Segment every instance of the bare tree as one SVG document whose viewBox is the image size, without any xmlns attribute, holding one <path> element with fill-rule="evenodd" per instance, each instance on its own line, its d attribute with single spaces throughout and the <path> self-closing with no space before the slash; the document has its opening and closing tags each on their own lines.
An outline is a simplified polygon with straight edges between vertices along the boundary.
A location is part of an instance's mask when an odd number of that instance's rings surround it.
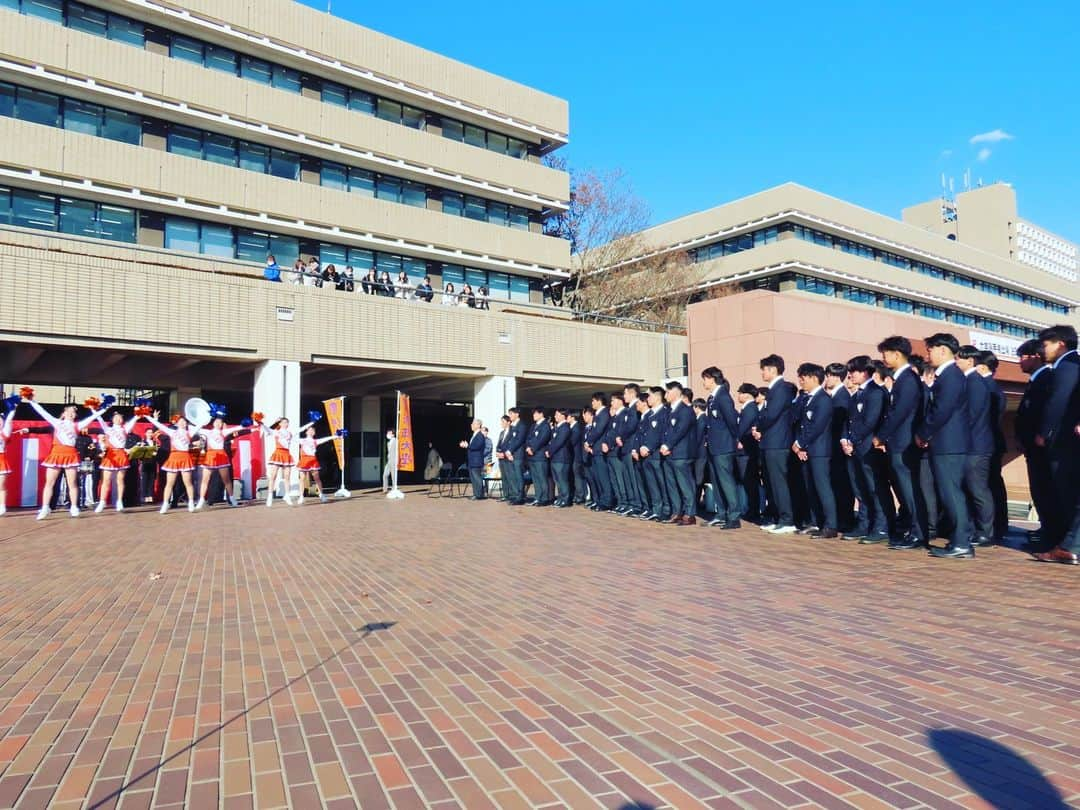
<svg viewBox="0 0 1080 810">
<path fill-rule="evenodd" d="M 617 171 L 602 173 L 591 170 L 571 171 L 571 198 L 568 210 L 548 220 L 545 232 L 569 240 L 571 247 L 571 278 L 563 284 L 562 297 L 585 320 L 601 321 L 614 316 L 641 321 L 643 326 L 685 323 L 685 307 L 700 285 L 703 276 L 684 251 L 657 251 L 646 243 L 641 233 L 648 225 L 650 213 L 647 203 L 634 193 L 624 173 Z M 548 164 L 565 171 L 565 159 L 552 157 Z"/>
</svg>

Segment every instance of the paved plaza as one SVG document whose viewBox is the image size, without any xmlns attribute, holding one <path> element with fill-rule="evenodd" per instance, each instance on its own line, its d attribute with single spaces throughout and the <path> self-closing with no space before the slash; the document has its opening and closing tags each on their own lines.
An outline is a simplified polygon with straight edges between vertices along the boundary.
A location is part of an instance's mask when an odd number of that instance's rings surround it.
<svg viewBox="0 0 1080 810">
<path fill-rule="evenodd" d="M 543 510 L 413 496 L 395 503 L 370 494 L 323 506 L 219 508 L 203 513 L 55 516 L 40 524 L 27 514 L 0 519 L 0 807 L 28 808 L 468 808 L 1063 807 L 1080 802 L 1080 671 L 1077 568 L 1037 564 L 1015 549 L 980 549 L 974 562 L 930 561 L 923 553 L 738 531 L 658 526 L 582 510 Z"/>
</svg>

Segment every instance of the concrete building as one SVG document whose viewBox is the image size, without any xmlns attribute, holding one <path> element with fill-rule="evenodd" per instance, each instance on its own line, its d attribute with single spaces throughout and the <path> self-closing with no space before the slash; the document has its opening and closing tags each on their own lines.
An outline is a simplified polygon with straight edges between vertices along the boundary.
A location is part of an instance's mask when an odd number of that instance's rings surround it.
<svg viewBox="0 0 1080 810">
<path fill-rule="evenodd" d="M 353 480 L 378 477 L 381 429 L 390 421 L 395 388 L 413 393 L 417 443 L 464 430 L 470 411 L 490 422 L 515 402 L 552 404 L 603 386 L 656 379 L 683 362 L 684 338 L 577 323 L 564 311 L 543 306 L 542 285 L 568 276 L 568 243 L 542 234 L 544 219 L 568 205 L 568 176 L 542 164 L 540 157 L 567 142 L 567 102 L 286 0 L 189 0 L 172 6 L 132 0 L 0 0 L 0 294 L 0 378 L 4 383 L 168 392 L 174 408 L 194 394 L 228 403 L 234 416 L 253 408 L 295 419 L 325 396 L 349 395 Z M 490 310 L 363 295 L 359 279 L 370 269 L 433 284 L 489 288 Z M 265 282 L 260 271 L 269 253 L 287 270 L 298 256 L 353 269 L 356 292 Z"/>
<path fill-rule="evenodd" d="M 1001 257 L 1005 257 L 1074 283 L 1080 280 L 1080 246 L 1020 217 L 1014 189 L 1008 183 L 995 183 L 959 193 L 954 200 L 943 199 L 933 200 L 904 209 L 902 215 L 905 222 Z"/>
</svg>

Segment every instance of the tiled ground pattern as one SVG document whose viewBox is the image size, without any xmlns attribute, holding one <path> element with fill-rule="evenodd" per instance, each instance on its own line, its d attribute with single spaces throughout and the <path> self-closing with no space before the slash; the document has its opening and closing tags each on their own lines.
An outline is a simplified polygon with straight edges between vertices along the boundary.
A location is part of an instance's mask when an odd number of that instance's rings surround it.
<svg viewBox="0 0 1080 810">
<path fill-rule="evenodd" d="M 1016 550 L 990 549 L 973 562 L 933 561 L 914 553 L 742 531 L 651 526 L 608 515 L 412 497 L 397 503 L 369 495 L 334 504 L 185 513 L 55 517 L 43 523 L 10 514 L 0 522 L 0 807 L 370 808 L 677 807 L 1041 807 L 1080 802 L 1080 675 L 1077 568 L 1034 564 Z M 934 728 L 970 731 L 975 742 L 951 753 L 981 794 L 981 800 L 927 743 Z M 1029 769 L 997 755 L 994 742 L 1026 759 Z"/>
</svg>

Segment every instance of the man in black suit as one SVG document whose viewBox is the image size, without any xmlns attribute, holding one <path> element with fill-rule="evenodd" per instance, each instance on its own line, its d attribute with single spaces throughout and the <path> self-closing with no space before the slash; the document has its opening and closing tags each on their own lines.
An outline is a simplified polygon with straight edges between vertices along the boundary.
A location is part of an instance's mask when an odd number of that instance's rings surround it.
<svg viewBox="0 0 1080 810">
<path fill-rule="evenodd" d="M 533 484 L 534 498 L 530 505 L 541 507 L 553 505 L 549 488 L 549 460 L 547 454 L 552 434 L 544 408 L 538 407 L 533 409 L 533 424 L 527 435 L 525 446 L 528 459 L 530 475 Z"/>
<path fill-rule="evenodd" d="M 710 366 L 702 372 L 701 377 L 707 397 L 705 401 L 705 446 L 702 454 L 708 462 L 716 507 L 716 515 L 709 525 L 731 530 L 739 528 L 742 509 L 737 487 L 736 462 L 740 418 L 730 392 L 730 387 L 722 371 L 717 366 Z"/>
<path fill-rule="evenodd" d="M 940 536 L 945 523 L 940 517 L 941 513 L 929 450 L 916 441 L 916 446 L 920 452 L 919 461 L 919 495 L 921 499 L 916 503 L 920 510 L 919 516 L 920 526 L 928 544 L 933 539 Z M 929 407 L 932 387 L 936 379 L 935 371 L 922 356 L 912 356 L 909 361 L 922 379 L 923 419 Z"/>
<path fill-rule="evenodd" d="M 592 447 L 595 442 L 594 432 L 595 428 L 595 415 L 592 407 L 587 407 L 582 410 L 582 457 L 586 479 L 588 483 L 588 498 L 585 505 L 592 511 L 599 511 L 599 488 L 595 474 L 595 461 Z"/>
<path fill-rule="evenodd" d="M 889 548 L 896 550 L 913 549 L 928 545 L 918 518 L 920 512 L 917 502 L 916 489 L 919 473 L 919 450 L 914 441 L 914 429 L 923 419 L 922 383 L 909 361 L 912 351 L 910 340 L 901 336 L 891 336 L 879 343 L 877 348 L 892 375 L 892 388 L 889 394 L 885 416 L 873 440 L 874 448 L 887 454 L 893 488 L 900 505 L 900 509 Z"/>
<path fill-rule="evenodd" d="M 573 456 L 570 438 L 570 426 L 567 420 L 567 409 L 557 408 L 554 415 L 555 423 L 546 455 L 550 462 L 551 473 L 555 483 L 555 494 L 554 505 L 562 508 L 571 507 L 572 495 L 570 487 L 570 472 Z"/>
<path fill-rule="evenodd" d="M 993 544 L 994 526 L 994 503 L 990 488 L 990 461 L 994 451 L 994 437 L 991 425 L 991 390 L 988 384 L 977 372 L 975 366 L 981 354 L 980 350 L 970 344 L 961 347 L 956 357 L 956 364 L 964 374 L 967 387 L 970 442 L 965 469 L 964 486 L 968 494 L 972 519 L 973 543 L 977 546 L 987 546 Z"/>
<path fill-rule="evenodd" d="M 694 418 L 691 408 L 683 402 L 683 386 L 677 382 L 668 382 L 665 397 L 670 408 L 659 452 L 662 457 L 668 496 L 671 502 L 673 515 L 668 523 L 685 526 L 695 525 L 695 495 L 691 471 L 692 455 L 691 446 Z"/>
<path fill-rule="evenodd" d="M 994 450 L 990 460 L 989 485 L 994 504 L 993 539 L 999 542 L 1003 540 L 1008 531 L 1008 509 L 1007 492 L 1002 473 L 1003 462 L 1007 447 L 1004 431 L 1003 421 L 1007 406 L 1006 395 L 999 382 L 994 378 L 999 364 L 998 358 L 992 351 L 982 350 L 975 369 L 989 386 L 991 398 L 991 428 L 994 440 Z"/>
<path fill-rule="evenodd" d="M 611 466 L 614 472 L 613 478 L 618 482 L 617 490 L 619 501 L 616 513 L 630 517 L 639 516 L 643 507 L 638 503 L 634 469 L 631 453 L 634 433 L 636 433 L 638 417 L 636 406 L 636 386 L 632 389 L 628 385 L 623 392 L 612 393 L 612 440 L 608 457 Z"/>
<path fill-rule="evenodd" d="M 875 368 L 870 356 L 861 355 L 853 358 L 847 364 L 849 378 L 857 387 L 850 402 L 847 432 L 842 442 L 843 451 L 847 455 L 853 490 L 859 500 L 856 523 L 852 532 L 844 535 L 845 539 L 852 539 L 864 544 L 889 541 L 889 517 L 893 504 L 889 489 L 884 454 L 874 448 L 873 441 L 885 416 L 887 393 L 873 379 Z"/>
<path fill-rule="evenodd" d="M 755 400 L 758 387 L 751 383 L 742 383 L 737 391 L 738 419 L 736 434 L 737 441 L 735 458 L 737 473 L 739 516 L 755 523 L 760 520 L 760 475 L 759 446 L 751 431 L 757 419 L 759 410 Z"/>
<path fill-rule="evenodd" d="M 838 531 L 845 534 L 853 531 L 855 522 L 855 497 L 848 468 L 847 457 L 841 447 L 841 441 L 846 431 L 851 395 L 844 383 L 847 376 L 847 368 L 845 363 L 830 363 L 825 369 L 825 391 L 831 396 L 833 404 L 832 417 L 832 453 L 830 463 L 830 481 L 835 497 L 837 508 Z"/>
<path fill-rule="evenodd" d="M 1077 483 L 1080 472 L 1080 357 L 1077 353 L 1078 339 L 1076 329 L 1068 325 L 1057 325 L 1044 330 L 1039 335 L 1047 362 L 1052 364 L 1053 372 L 1050 389 L 1039 428 L 1034 440 L 1036 446 L 1046 449 L 1055 490 L 1047 543 L 1054 543 L 1053 550 L 1035 555 L 1040 561 L 1076 564 L 1080 561 L 1080 488 Z"/>
<path fill-rule="evenodd" d="M 966 459 L 970 448 L 967 385 L 963 373 L 956 365 L 955 354 L 960 350 L 956 337 L 947 333 L 938 333 L 925 339 L 931 365 L 935 367 L 935 378 L 922 424 L 916 428 L 916 443 L 928 448 L 941 507 L 951 527 L 950 543 L 944 548 L 934 547 L 929 551 L 933 557 L 951 559 L 974 559 L 968 509 L 963 487 Z"/>
<path fill-rule="evenodd" d="M 637 441 L 638 445 L 637 450 L 642 468 L 648 503 L 648 512 L 640 516 L 644 521 L 663 522 L 670 520 L 672 513 L 671 501 L 668 494 L 660 451 L 669 417 L 669 411 L 664 402 L 664 389 L 657 387 L 650 387 L 647 400 L 650 409 L 642 415 Z"/>
<path fill-rule="evenodd" d="M 784 359 L 774 354 L 761 359 L 759 363 L 763 380 L 767 386 L 764 407 L 760 410 L 753 434 L 754 438 L 759 442 L 762 462 L 764 466 L 767 495 L 776 513 L 776 524 L 763 524 L 763 530 L 778 534 L 788 534 L 796 532 L 791 497 L 788 482 L 788 469 L 793 441 L 792 406 L 796 396 L 795 386 L 783 379 Z"/>
<path fill-rule="evenodd" d="M 527 434 L 527 428 L 520 417 L 520 411 L 517 407 L 509 408 L 510 427 L 505 444 L 504 455 L 509 464 L 508 470 L 509 474 L 508 484 L 510 489 L 508 503 L 515 505 L 521 505 L 525 504 L 524 495 L 524 473 L 526 457 L 525 447 Z"/>
<path fill-rule="evenodd" d="M 1034 441 L 1051 388 L 1053 372 L 1052 366 L 1046 363 L 1041 344 L 1037 339 L 1031 339 L 1022 343 L 1018 350 L 1019 363 L 1022 371 L 1030 377 L 1017 410 L 1014 427 L 1016 441 L 1025 458 L 1031 499 L 1041 523 L 1040 540 L 1036 543 L 1029 543 L 1027 550 L 1034 552 L 1047 552 L 1054 546 L 1047 543 L 1047 519 L 1054 514 L 1052 501 L 1054 489 L 1049 462 L 1045 447 L 1036 446 Z"/>
<path fill-rule="evenodd" d="M 593 474 L 597 486 L 593 496 L 594 504 L 600 508 L 596 511 L 611 511 L 615 505 L 611 476 L 607 455 L 601 450 L 610 425 L 610 414 L 605 393 L 598 392 L 593 394 L 591 403 L 594 413 L 593 428 L 591 436 L 592 440 L 587 445 L 587 451 L 591 453 Z"/>
<path fill-rule="evenodd" d="M 708 462 L 708 452 L 706 446 L 707 421 L 706 416 L 707 403 L 704 398 L 694 397 L 690 404 L 695 419 L 691 434 L 690 448 L 692 453 L 691 470 L 694 487 L 694 502 L 696 510 L 701 508 L 706 466 Z M 715 501 L 715 485 L 713 495 Z"/>
<path fill-rule="evenodd" d="M 487 440 L 482 431 L 482 424 L 481 420 L 473 418 L 471 425 L 472 434 L 469 440 L 460 441 L 460 447 L 467 450 L 467 466 L 472 486 L 472 500 L 482 500 L 486 498 L 484 487 L 485 448 Z"/>
<path fill-rule="evenodd" d="M 832 452 L 832 417 L 833 401 L 823 388 L 825 369 L 818 364 L 804 363 L 799 366 L 797 372 L 800 388 L 806 397 L 800 399 L 800 409 L 797 434 L 792 449 L 801 465 L 813 517 L 819 527 L 809 535 L 817 540 L 838 538 L 836 505 L 830 478 L 830 463 Z"/>
<path fill-rule="evenodd" d="M 632 452 L 642 411 L 640 386 L 634 383 L 627 383 L 623 390 L 623 397 L 626 410 L 625 423 L 619 431 L 616 440 L 625 472 L 624 487 L 627 491 L 630 510 L 623 515 L 637 517 L 647 511 L 644 490 Z"/>
<path fill-rule="evenodd" d="M 495 446 L 495 454 L 502 484 L 500 500 L 504 502 L 511 500 L 510 487 L 510 463 L 505 456 L 506 444 L 510 429 L 510 418 L 507 414 L 500 417 L 500 431 Z"/>
<path fill-rule="evenodd" d="M 589 490 L 585 468 L 585 460 L 583 449 L 585 431 L 580 412 L 572 410 L 569 415 L 571 451 L 572 449 L 573 502 L 580 505 L 586 503 Z"/>
</svg>

